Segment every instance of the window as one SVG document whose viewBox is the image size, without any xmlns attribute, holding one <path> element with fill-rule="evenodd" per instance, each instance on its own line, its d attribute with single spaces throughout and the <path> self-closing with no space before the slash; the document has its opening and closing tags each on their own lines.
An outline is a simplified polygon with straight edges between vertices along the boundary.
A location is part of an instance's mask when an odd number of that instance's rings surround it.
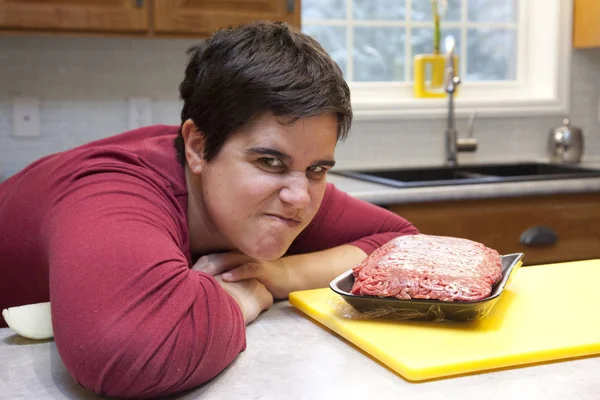
<svg viewBox="0 0 600 400">
<path fill-rule="evenodd" d="M 430 0 L 325 0 L 303 0 L 303 29 L 322 43 L 341 67 L 348 81 L 412 81 L 412 56 L 422 53 L 432 53 L 433 39 L 433 22 Z M 518 25 L 518 0 L 449 0 L 442 24 L 442 37 L 448 34 L 453 35 L 457 42 L 457 52 L 465 62 L 461 63 L 461 75 L 467 80 L 516 80 L 516 72 Z"/>
<path fill-rule="evenodd" d="M 561 113 L 568 111 L 568 77 L 570 48 L 571 0 L 447 0 L 447 8 L 441 23 L 443 36 L 450 34 L 455 37 L 460 61 L 461 92 L 457 98 L 457 112 L 471 112 L 476 110 L 484 114 Z M 440 100 L 416 99 L 412 94 L 413 58 L 415 54 L 432 53 L 433 31 L 431 0 L 302 0 L 302 29 L 320 42 L 341 67 L 352 90 L 353 102 L 358 116 L 439 115 L 444 107 Z"/>
</svg>

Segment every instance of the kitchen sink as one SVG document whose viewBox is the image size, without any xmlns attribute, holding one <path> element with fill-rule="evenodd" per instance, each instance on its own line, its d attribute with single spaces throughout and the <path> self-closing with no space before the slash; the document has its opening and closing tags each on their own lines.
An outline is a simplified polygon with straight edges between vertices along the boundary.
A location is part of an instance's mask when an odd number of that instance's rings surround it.
<svg viewBox="0 0 600 400">
<path fill-rule="evenodd" d="M 571 165 L 564 165 L 545 163 L 521 163 L 517 164 L 482 165 L 477 166 L 465 167 L 468 171 L 475 172 L 481 174 L 508 177 L 536 177 L 547 176 L 554 179 L 558 176 L 570 177 L 574 174 L 590 174 L 596 176 L 600 171 Z"/>
<path fill-rule="evenodd" d="M 363 170 L 335 171 L 331 173 L 395 187 L 408 187 L 437 186 L 469 184 L 529 181 L 584 178 L 600 177 L 600 169 L 585 168 L 577 165 L 564 165 L 545 163 L 526 162 L 528 163 L 498 164 L 472 165 L 464 165 L 453 167 L 435 167 L 409 168 L 382 170 Z"/>
</svg>

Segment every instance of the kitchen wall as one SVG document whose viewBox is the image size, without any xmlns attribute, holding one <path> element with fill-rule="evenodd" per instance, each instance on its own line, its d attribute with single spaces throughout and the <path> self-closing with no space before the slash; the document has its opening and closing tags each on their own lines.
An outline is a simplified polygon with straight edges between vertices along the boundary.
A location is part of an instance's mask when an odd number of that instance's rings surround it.
<svg viewBox="0 0 600 400">
<path fill-rule="evenodd" d="M 175 124 L 179 122 L 180 105 L 177 90 L 186 62 L 185 51 L 195 40 L 11 36 L 1 36 L 0 41 L 0 175 L 10 176 L 41 156 L 66 149 L 128 129 L 128 97 L 148 97 L 152 99 L 152 118 L 154 123 Z M 393 121 L 355 121 L 349 140 L 340 145 L 337 152 L 338 168 L 375 167 L 442 164 L 443 158 L 443 135 L 445 120 L 439 119 Z M 546 140 L 549 129 L 561 123 L 563 115 L 541 117 L 515 118 L 483 118 L 476 121 L 475 132 L 480 147 L 474 154 L 461 154 L 459 160 L 481 162 L 537 159 L 546 157 Z M 598 119 L 600 88 L 600 49 L 574 51 L 572 57 L 571 108 L 571 122 L 584 129 L 586 142 L 585 157 L 600 157 L 600 123 Z M 38 97 L 40 101 L 40 138 L 12 137 L 12 98 L 22 96 Z M 460 131 L 465 131 L 466 120 L 456 122 Z"/>
</svg>

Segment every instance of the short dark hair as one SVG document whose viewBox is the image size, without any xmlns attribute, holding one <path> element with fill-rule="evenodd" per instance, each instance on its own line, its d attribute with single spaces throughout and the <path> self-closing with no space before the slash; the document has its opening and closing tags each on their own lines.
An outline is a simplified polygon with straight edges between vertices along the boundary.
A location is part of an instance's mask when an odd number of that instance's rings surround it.
<svg viewBox="0 0 600 400">
<path fill-rule="evenodd" d="M 331 112 L 337 114 L 338 126 L 338 140 L 346 139 L 352 120 L 352 112 L 349 88 L 339 67 L 316 40 L 283 22 L 272 22 L 258 21 L 235 28 L 221 29 L 206 41 L 189 49 L 187 53 L 190 57 L 180 89 L 180 96 L 184 103 L 181 114 L 182 124 L 190 118 L 205 137 L 205 150 L 203 156 L 208 161 L 218 154 L 230 134 L 266 112 L 270 112 L 277 117 L 284 117 L 286 123 L 292 123 L 300 118 Z M 184 144 L 180 128 L 179 134 L 175 142 L 180 162 L 185 165 Z"/>
</svg>

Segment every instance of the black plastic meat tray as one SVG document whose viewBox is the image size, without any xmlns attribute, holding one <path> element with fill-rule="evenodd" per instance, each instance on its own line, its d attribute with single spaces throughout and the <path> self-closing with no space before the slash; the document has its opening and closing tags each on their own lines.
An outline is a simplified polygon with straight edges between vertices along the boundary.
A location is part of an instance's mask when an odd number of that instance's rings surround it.
<svg viewBox="0 0 600 400">
<path fill-rule="evenodd" d="M 366 314 L 373 311 L 389 311 L 389 316 L 394 317 L 394 313 L 398 317 L 407 316 L 403 319 L 440 320 L 469 321 L 483 318 L 488 315 L 502 293 L 510 277 L 522 264 L 523 253 L 514 253 L 501 256 L 502 272 L 502 279 L 495 284 L 489 297 L 475 301 L 459 301 L 449 302 L 437 300 L 417 299 L 400 299 L 389 297 L 382 297 L 362 295 L 355 295 L 350 293 L 355 280 L 352 270 L 348 270 L 333 280 L 329 287 L 355 309 Z"/>
</svg>

